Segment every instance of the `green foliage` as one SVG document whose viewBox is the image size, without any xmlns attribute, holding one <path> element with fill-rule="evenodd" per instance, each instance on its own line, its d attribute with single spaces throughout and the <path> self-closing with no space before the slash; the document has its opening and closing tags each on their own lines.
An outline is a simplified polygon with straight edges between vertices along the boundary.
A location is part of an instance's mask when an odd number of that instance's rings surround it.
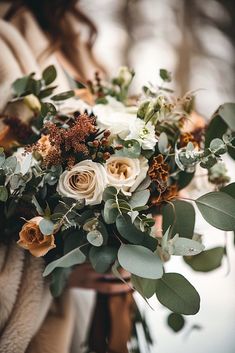
<svg viewBox="0 0 235 353">
<path fill-rule="evenodd" d="M 96 229 L 94 230 L 90 230 L 92 231 L 88 232 L 87 237 L 87 241 L 88 239 L 89 243 L 97 247 L 101 246 L 103 243 L 103 238 L 101 232 Z"/>
<path fill-rule="evenodd" d="M 210 146 L 209 147 L 212 153 L 216 155 L 221 155 L 227 152 L 227 148 L 225 144 L 221 139 L 217 138 L 213 139 L 210 143 Z"/>
<path fill-rule="evenodd" d="M 117 249 L 113 247 L 109 246 L 104 246 L 96 247 L 92 246 L 90 250 L 89 255 L 89 259 L 94 269 L 99 273 L 103 273 L 107 272 L 111 268 L 117 257 Z"/>
<path fill-rule="evenodd" d="M 54 269 L 59 268 L 69 268 L 75 265 L 81 264 L 85 262 L 86 258 L 86 257 L 81 251 L 79 248 L 75 248 L 68 253 L 56 260 L 48 264 L 45 269 L 43 273 L 44 278 L 54 271 Z"/>
<path fill-rule="evenodd" d="M 147 188 L 146 190 L 137 191 L 133 193 L 131 198 L 130 200 L 130 204 L 133 209 L 146 205 L 147 201 L 148 202 L 150 196 L 150 192 Z"/>
<path fill-rule="evenodd" d="M 188 315 L 192 315 L 196 314 L 199 310 L 200 306 L 200 299 L 199 295 L 196 290 L 185 277 L 177 273 L 165 273 L 162 278 L 157 281 L 156 291 L 156 295 L 161 304 L 165 306 L 172 311 L 176 313 Z"/>
<path fill-rule="evenodd" d="M 131 218 L 127 215 L 119 215 L 116 220 L 116 226 L 119 233 L 123 238 L 127 240 L 131 243 L 137 245 L 142 245 L 148 248 L 153 251 L 155 251 L 157 246 L 157 240 L 149 235 L 148 233 L 144 232 L 143 232 L 139 229 L 132 223 Z"/>
<path fill-rule="evenodd" d="M 0 202 L 6 202 L 8 198 L 8 191 L 6 187 L 4 186 L 0 186 Z"/>
<path fill-rule="evenodd" d="M 159 73 L 161 78 L 162 78 L 163 81 L 167 82 L 171 82 L 172 78 L 171 77 L 171 73 L 165 69 L 160 69 Z"/>
<path fill-rule="evenodd" d="M 51 99 L 52 100 L 56 102 L 60 102 L 61 101 L 66 100 L 74 96 L 75 94 L 73 90 L 68 90 L 70 91 L 61 92 L 63 93 L 57 94 L 52 96 Z"/>
<path fill-rule="evenodd" d="M 175 313 L 170 313 L 167 319 L 167 322 L 169 326 L 174 332 L 178 332 L 183 328 L 185 324 L 185 320 L 183 316 L 179 314 Z"/>
<path fill-rule="evenodd" d="M 235 131 L 235 118 L 234 120 L 235 112 L 235 103 L 225 103 L 219 107 L 219 109 L 217 113 L 224 121 L 227 125 L 232 131 Z"/>
<path fill-rule="evenodd" d="M 235 182 L 230 184 L 229 184 L 222 188 L 221 188 L 220 192 L 221 191 L 229 195 L 233 198 L 235 198 Z"/>
<path fill-rule="evenodd" d="M 56 79 L 57 75 L 57 73 L 55 67 L 52 65 L 51 65 L 46 68 L 45 69 L 42 74 L 42 78 L 43 78 L 46 85 L 48 85 L 52 83 Z"/>
<path fill-rule="evenodd" d="M 182 237 L 187 238 L 192 238 L 194 233 L 195 219 L 195 210 L 192 204 L 188 202 L 180 200 L 174 200 L 172 204 L 167 204 L 162 208 L 163 222 L 163 228 L 164 234 L 170 226 L 173 226 L 171 230 L 172 234 L 178 234 Z"/>
<path fill-rule="evenodd" d="M 191 257 L 192 256 L 183 258 L 185 261 L 194 271 L 207 272 L 214 270 L 221 266 L 221 264 L 224 254 L 224 248 L 222 247 L 217 247 L 204 251 L 198 255 Z"/>
<path fill-rule="evenodd" d="M 159 137 L 158 142 L 158 148 L 160 153 L 164 155 L 165 154 L 167 154 L 169 150 L 168 147 L 168 137 L 166 133 L 164 132 L 162 132 Z"/>
<path fill-rule="evenodd" d="M 56 268 L 52 273 L 51 277 L 50 288 L 52 296 L 56 298 L 57 297 L 59 297 L 62 293 L 66 284 L 68 277 L 71 271 L 71 269 L 69 268 Z"/>
<path fill-rule="evenodd" d="M 141 147 L 138 141 L 133 139 L 134 140 L 128 140 L 126 141 L 119 138 L 119 142 L 123 145 L 123 148 L 122 149 L 115 152 L 115 155 L 124 157 L 133 158 L 137 158 L 140 156 L 141 152 Z"/>
<path fill-rule="evenodd" d="M 145 298 L 149 299 L 150 298 L 155 294 L 156 288 L 157 283 L 155 279 L 148 279 L 137 276 L 133 274 L 132 273 L 131 280 L 132 284 L 135 289 Z"/>
<path fill-rule="evenodd" d="M 200 197 L 195 201 L 197 206 L 203 217 L 208 223 L 217 228 L 222 230 L 229 231 L 235 230 L 235 200 L 229 195 L 223 192 L 210 192 Z"/>
<path fill-rule="evenodd" d="M 138 245 L 128 245 L 123 244 L 119 249 L 118 254 L 118 260 L 121 266 L 128 271 L 133 274 L 145 278 L 154 279 L 161 278 L 163 274 L 163 268 L 162 263 L 158 255 L 150 250 L 142 246 Z"/>
<path fill-rule="evenodd" d="M 53 234 L 55 226 L 53 222 L 50 219 L 44 218 L 39 222 L 39 227 L 41 232 L 45 235 L 49 235 Z"/>
</svg>

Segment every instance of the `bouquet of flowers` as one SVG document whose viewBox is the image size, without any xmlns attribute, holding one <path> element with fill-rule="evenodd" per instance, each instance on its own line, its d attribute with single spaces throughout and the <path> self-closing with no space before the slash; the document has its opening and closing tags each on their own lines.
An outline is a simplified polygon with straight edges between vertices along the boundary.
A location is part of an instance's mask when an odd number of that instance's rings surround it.
<svg viewBox="0 0 235 353">
<path fill-rule="evenodd" d="M 75 94 L 73 90 L 54 95 L 56 70 L 51 66 L 44 70 L 41 79 L 36 79 L 33 74 L 16 80 L 13 84 L 12 102 L 21 102 L 31 113 L 31 120 L 26 123 L 19 118 L 6 115 L 3 119 L 5 130 L 2 130 L 0 157 L 0 197 L 1 241 L 6 243 L 13 241 L 36 257 L 44 256 L 46 264 L 44 276 L 51 276 L 51 291 L 56 297 L 60 294 L 73 266 L 87 262 L 99 273 L 111 272 L 123 281 L 119 271 L 121 267 L 131 273 L 131 284 L 146 300 L 155 294 L 160 302 L 174 312 L 189 315 L 197 313 L 200 306 L 200 298 L 196 290 L 185 277 L 178 273 L 164 272 L 164 264 L 172 256 L 182 256 L 187 264 L 197 271 L 209 271 L 219 266 L 226 251 L 222 248 L 204 250 L 201 236 L 194 233 L 195 219 L 195 206 L 210 225 L 225 231 L 235 231 L 235 183 L 229 183 L 226 167 L 220 157 L 228 152 L 234 158 L 235 134 L 235 104 L 227 103 L 219 107 L 208 126 L 193 127 L 194 92 L 188 92 L 181 98 L 176 97 L 166 84 L 171 81 L 170 72 L 160 69 L 161 84 L 144 86 L 141 94 L 134 96 L 129 95 L 129 88 L 135 73 L 125 67 L 120 68 L 118 75 L 108 82 L 102 80 L 98 74 Z M 199 167 L 204 169 L 212 190 L 196 199 L 187 198 L 182 190 L 192 182 Z M 157 229 L 155 220 L 162 216 L 161 229 Z"/>
</svg>

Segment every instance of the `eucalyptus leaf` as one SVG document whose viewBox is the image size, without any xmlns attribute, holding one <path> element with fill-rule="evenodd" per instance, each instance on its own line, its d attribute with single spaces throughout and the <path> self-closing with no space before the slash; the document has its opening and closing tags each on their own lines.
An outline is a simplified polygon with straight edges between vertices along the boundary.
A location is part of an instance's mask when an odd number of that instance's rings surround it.
<svg viewBox="0 0 235 353">
<path fill-rule="evenodd" d="M 229 195 L 233 198 L 235 198 L 235 182 L 230 184 L 229 184 L 222 188 L 220 191 L 225 193 Z"/>
<path fill-rule="evenodd" d="M 141 147 L 138 141 L 133 139 L 133 140 L 122 141 L 123 146 L 125 146 L 120 150 L 116 151 L 115 154 L 116 155 L 124 157 L 133 158 L 138 158 L 140 155 L 141 151 Z"/>
<path fill-rule="evenodd" d="M 194 233 L 195 219 L 195 210 L 192 204 L 188 202 L 181 200 L 175 200 L 170 204 L 164 205 L 162 208 L 163 224 L 163 228 L 164 234 L 171 225 L 172 227 L 172 234 L 178 234 L 182 237 L 187 238 L 192 238 Z"/>
<path fill-rule="evenodd" d="M 75 94 L 73 90 L 69 90 L 71 91 L 66 91 L 59 94 L 57 94 L 51 97 L 51 100 L 58 102 L 61 101 L 68 99 L 74 96 Z"/>
<path fill-rule="evenodd" d="M 57 77 L 57 73 L 54 65 L 51 65 L 44 69 L 44 70 L 42 74 L 42 76 L 46 85 L 48 85 L 52 83 L 56 78 Z"/>
<path fill-rule="evenodd" d="M 130 200 L 130 205 L 134 208 L 146 205 L 147 201 L 148 202 L 150 196 L 150 192 L 147 188 L 146 190 L 138 191 L 132 194 L 132 196 Z"/>
<path fill-rule="evenodd" d="M 203 251 L 204 249 L 204 244 L 203 246 L 200 242 L 190 239 L 184 238 L 177 236 L 176 236 L 168 242 L 172 243 L 171 244 L 171 248 L 170 255 L 185 256 L 193 256 L 197 255 Z"/>
<path fill-rule="evenodd" d="M 158 142 L 158 148 L 160 153 L 162 154 L 166 154 L 168 151 L 168 138 L 166 133 L 164 132 L 162 132 L 159 137 Z"/>
<path fill-rule="evenodd" d="M 210 142 L 210 146 L 209 147 L 212 153 L 219 155 L 223 154 L 227 152 L 227 148 L 224 142 L 220 138 L 216 138 L 214 139 Z"/>
<path fill-rule="evenodd" d="M 103 215 L 106 223 L 109 224 L 115 223 L 116 219 L 119 214 L 119 210 L 118 210 L 116 201 L 112 199 L 109 199 L 109 200 L 105 202 Z"/>
<path fill-rule="evenodd" d="M 103 238 L 101 232 L 100 233 L 97 229 L 95 230 L 90 231 L 87 235 L 87 240 L 93 245 L 98 247 L 102 245 L 103 243 Z"/>
<path fill-rule="evenodd" d="M 118 192 L 116 188 L 112 186 L 110 186 L 106 188 L 103 193 L 103 197 L 102 197 L 105 202 L 109 200 L 110 199 L 114 199 Z"/>
<path fill-rule="evenodd" d="M 55 226 L 54 224 L 51 220 L 44 218 L 39 222 L 39 228 L 42 233 L 42 234 L 46 235 L 50 235 L 53 234 Z"/>
<path fill-rule="evenodd" d="M 86 257 L 81 251 L 79 248 L 76 248 L 71 251 L 57 260 L 54 261 L 48 264 L 45 269 L 43 273 L 43 277 L 45 277 L 47 276 L 55 270 L 53 269 L 60 268 L 69 268 L 75 265 L 81 264 L 85 262 L 86 258 Z"/>
<path fill-rule="evenodd" d="M 27 88 L 28 83 L 30 76 L 25 76 L 23 77 L 18 79 L 14 81 L 12 86 L 15 93 L 18 97 L 25 93 L 25 92 Z"/>
<path fill-rule="evenodd" d="M 235 131 L 235 118 L 234 120 L 235 112 L 235 103 L 225 103 L 219 107 L 218 114 L 225 122 L 231 130 Z"/>
<path fill-rule="evenodd" d="M 121 266 L 128 271 L 133 274 L 144 278 L 155 279 L 161 278 L 163 274 L 163 266 L 161 261 L 158 255 L 150 250 L 142 246 L 136 245 L 128 245 L 130 244 L 124 245 L 124 244 L 119 248 L 118 255 L 118 260 Z"/>
<path fill-rule="evenodd" d="M 174 332 L 178 332 L 183 328 L 185 324 L 185 320 L 183 316 L 180 314 L 174 313 L 170 313 L 168 317 L 167 322 L 169 326 Z"/>
<path fill-rule="evenodd" d="M 157 281 L 156 290 L 156 295 L 160 303 L 165 306 L 172 311 L 181 314 L 190 315 L 194 315 L 199 311 L 200 305 L 200 298 L 198 293 L 196 290 L 185 277 L 177 273 L 165 273 L 162 278 Z"/>
<path fill-rule="evenodd" d="M 155 279 L 148 279 L 137 276 L 132 274 L 131 279 L 132 284 L 135 289 L 144 297 L 148 299 L 152 297 L 154 294 L 156 290 L 156 283 L 157 283 Z"/>
<path fill-rule="evenodd" d="M 137 245 L 142 245 L 148 248 L 153 251 L 155 251 L 157 247 L 157 240 L 149 235 L 149 234 L 140 230 L 133 224 L 129 215 L 119 215 L 116 220 L 116 226 L 118 231 L 123 238 L 127 240 L 131 243 Z"/>
<path fill-rule="evenodd" d="M 208 223 L 217 228 L 222 230 L 229 231 L 235 230 L 235 200 L 229 195 L 223 192 L 210 192 L 200 197 L 195 201 L 203 217 Z"/>
<path fill-rule="evenodd" d="M 117 251 L 114 247 L 108 246 L 94 247 L 94 246 L 90 249 L 89 256 L 89 257 L 91 264 L 95 270 L 99 273 L 104 273 L 108 271 L 111 267 L 115 261 L 117 257 Z"/>
<path fill-rule="evenodd" d="M 2 202 L 6 202 L 8 198 L 8 191 L 6 187 L 4 186 L 0 186 L 0 201 Z"/>
<path fill-rule="evenodd" d="M 198 255 L 191 257 L 184 257 L 184 261 L 195 271 L 204 272 L 208 272 L 216 269 L 221 266 L 222 261 L 224 254 L 224 248 L 222 247 L 214 247 L 216 248 L 209 249 L 204 251 Z"/>
<path fill-rule="evenodd" d="M 59 297 L 62 293 L 64 289 L 69 275 L 71 271 L 71 269 L 69 268 L 56 268 L 52 273 L 50 286 L 50 290 L 53 297 Z"/>
</svg>

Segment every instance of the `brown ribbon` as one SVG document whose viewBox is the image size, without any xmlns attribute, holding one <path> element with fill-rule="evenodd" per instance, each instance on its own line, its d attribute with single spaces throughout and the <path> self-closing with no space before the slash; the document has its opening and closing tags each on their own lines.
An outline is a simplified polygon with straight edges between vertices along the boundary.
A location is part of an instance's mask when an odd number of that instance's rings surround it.
<svg viewBox="0 0 235 353">
<path fill-rule="evenodd" d="M 132 292 L 118 294 L 112 295 L 97 293 L 97 299 L 92 321 L 88 340 L 89 350 L 90 352 L 101 353 L 128 353 L 127 343 L 130 340 L 133 326 L 133 319 L 136 306 L 133 297 Z"/>
</svg>

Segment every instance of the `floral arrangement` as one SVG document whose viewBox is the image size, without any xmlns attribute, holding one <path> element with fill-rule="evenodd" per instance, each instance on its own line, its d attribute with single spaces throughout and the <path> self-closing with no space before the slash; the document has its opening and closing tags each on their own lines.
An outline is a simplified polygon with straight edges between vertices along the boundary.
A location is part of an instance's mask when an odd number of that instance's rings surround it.
<svg viewBox="0 0 235 353">
<path fill-rule="evenodd" d="M 178 99 L 167 85 L 171 80 L 170 73 L 163 69 L 159 71 L 162 84 L 144 86 L 141 95 L 130 96 L 129 88 L 135 73 L 123 66 L 117 76 L 107 83 L 96 74 L 94 81 L 79 89 L 75 98 L 73 90 L 54 95 L 56 71 L 52 65 L 43 71 L 41 79 L 36 79 L 33 74 L 16 80 L 13 84 L 13 94 L 10 104 L 17 102 L 25 106 L 30 112 L 30 119 L 26 123 L 18 117 L 4 115 L 1 120 L 3 126 L 0 138 L 0 195 L 1 241 L 5 243 L 13 241 L 36 257 L 44 257 L 46 264 L 44 276 L 51 276 L 51 291 L 56 297 L 61 293 L 72 267 L 88 261 L 97 272 L 104 273 L 111 271 L 120 279 L 119 267 L 131 272 L 131 284 L 146 300 L 155 294 L 160 302 L 174 312 L 189 315 L 197 313 L 200 306 L 200 298 L 196 290 L 185 277 L 178 273 L 166 273 L 163 264 L 173 256 L 182 256 L 187 264 L 197 271 L 208 271 L 218 267 L 226 253 L 225 248 L 204 249 L 201 235 L 195 233 L 195 206 L 210 225 L 225 231 L 235 231 L 235 183 L 229 183 L 226 167 L 221 158 L 227 151 L 234 159 L 235 103 L 223 104 L 216 112 L 207 126 L 196 127 L 193 119 L 194 93 L 190 92 Z M 187 198 L 183 190 L 193 181 L 197 168 L 203 168 L 212 190 L 196 199 Z M 155 221 L 162 216 L 162 229 L 157 229 Z"/>
</svg>

